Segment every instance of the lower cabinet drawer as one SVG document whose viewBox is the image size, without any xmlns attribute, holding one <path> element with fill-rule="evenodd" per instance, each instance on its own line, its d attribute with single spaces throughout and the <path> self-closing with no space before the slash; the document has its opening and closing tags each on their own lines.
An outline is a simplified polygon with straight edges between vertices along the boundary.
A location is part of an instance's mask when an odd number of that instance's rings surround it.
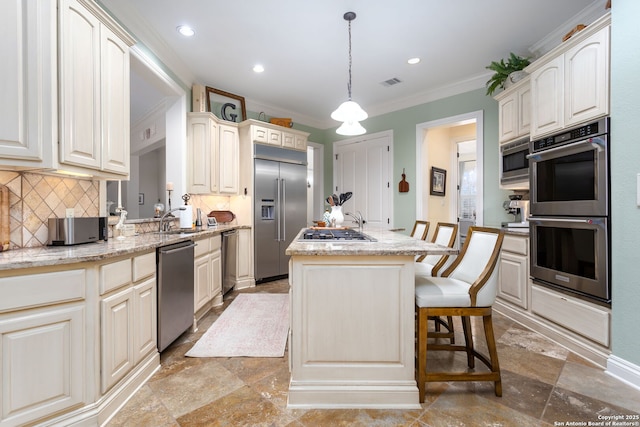
<svg viewBox="0 0 640 427">
<path fill-rule="evenodd" d="M 518 237 L 510 235 L 505 235 L 502 246 L 502 251 L 511 252 L 522 255 L 528 255 L 529 243 L 529 239 L 526 237 Z"/>
<path fill-rule="evenodd" d="M 603 307 L 598 306 L 534 285 L 532 286 L 531 301 L 532 312 L 607 347 L 609 346 L 610 336 L 610 310 Z"/>
</svg>

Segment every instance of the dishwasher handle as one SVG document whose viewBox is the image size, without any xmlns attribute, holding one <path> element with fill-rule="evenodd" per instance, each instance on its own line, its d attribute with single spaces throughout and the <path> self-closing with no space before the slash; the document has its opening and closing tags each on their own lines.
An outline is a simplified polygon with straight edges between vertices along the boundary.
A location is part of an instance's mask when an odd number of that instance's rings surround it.
<svg viewBox="0 0 640 427">
<path fill-rule="evenodd" d="M 192 248 L 196 246 L 195 242 L 194 244 L 193 242 L 192 244 L 179 247 L 180 248 L 168 249 L 159 248 L 160 253 L 165 254 L 169 254 L 184 250 L 185 249 Z"/>
</svg>

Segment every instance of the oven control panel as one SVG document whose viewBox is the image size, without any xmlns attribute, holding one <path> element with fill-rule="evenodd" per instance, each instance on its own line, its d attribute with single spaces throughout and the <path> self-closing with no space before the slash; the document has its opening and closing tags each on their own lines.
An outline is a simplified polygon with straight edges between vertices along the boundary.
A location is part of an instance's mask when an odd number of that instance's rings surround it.
<svg viewBox="0 0 640 427">
<path fill-rule="evenodd" d="M 568 144 L 572 142 L 590 137 L 596 135 L 600 135 L 608 132 L 608 124 L 609 118 L 605 117 L 597 121 L 571 129 L 559 134 L 537 140 L 532 142 L 532 151 L 535 152 L 556 146 Z"/>
</svg>

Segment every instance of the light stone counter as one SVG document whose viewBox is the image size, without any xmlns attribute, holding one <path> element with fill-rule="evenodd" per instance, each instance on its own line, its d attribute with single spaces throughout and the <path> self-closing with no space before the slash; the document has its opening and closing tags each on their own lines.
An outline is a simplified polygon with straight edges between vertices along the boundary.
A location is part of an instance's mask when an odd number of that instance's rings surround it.
<svg viewBox="0 0 640 427">
<path fill-rule="evenodd" d="M 410 237 L 404 234 L 376 228 L 364 228 L 363 233 L 377 240 L 375 241 L 342 241 L 310 240 L 300 240 L 303 229 L 287 249 L 285 253 L 292 256 L 297 255 L 332 255 L 343 256 L 354 255 L 371 256 L 382 255 L 405 256 L 413 256 L 427 254 L 456 254 L 457 250 Z"/>
<path fill-rule="evenodd" d="M 111 237 L 107 242 L 102 241 L 72 246 L 51 246 L 11 250 L 0 253 L 0 271 L 75 263 L 89 261 L 98 261 L 113 257 L 131 254 L 157 248 L 157 247 L 189 239 L 196 240 L 204 237 L 211 236 L 233 229 L 250 228 L 249 226 L 229 225 L 221 225 L 205 229 L 201 231 L 176 234 L 145 233 L 119 240 Z"/>
</svg>

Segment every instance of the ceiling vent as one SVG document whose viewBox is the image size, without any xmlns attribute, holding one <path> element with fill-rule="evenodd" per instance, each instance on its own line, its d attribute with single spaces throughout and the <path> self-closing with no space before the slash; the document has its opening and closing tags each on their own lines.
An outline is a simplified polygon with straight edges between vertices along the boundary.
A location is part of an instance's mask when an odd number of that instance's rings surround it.
<svg viewBox="0 0 640 427">
<path fill-rule="evenodd" d="M 397 78 L 392 78 L 385 81 L 381 82 L 382 85 L 386 87 L 388 87 L 401 83 L 401 80 Z"/>
</svg>

